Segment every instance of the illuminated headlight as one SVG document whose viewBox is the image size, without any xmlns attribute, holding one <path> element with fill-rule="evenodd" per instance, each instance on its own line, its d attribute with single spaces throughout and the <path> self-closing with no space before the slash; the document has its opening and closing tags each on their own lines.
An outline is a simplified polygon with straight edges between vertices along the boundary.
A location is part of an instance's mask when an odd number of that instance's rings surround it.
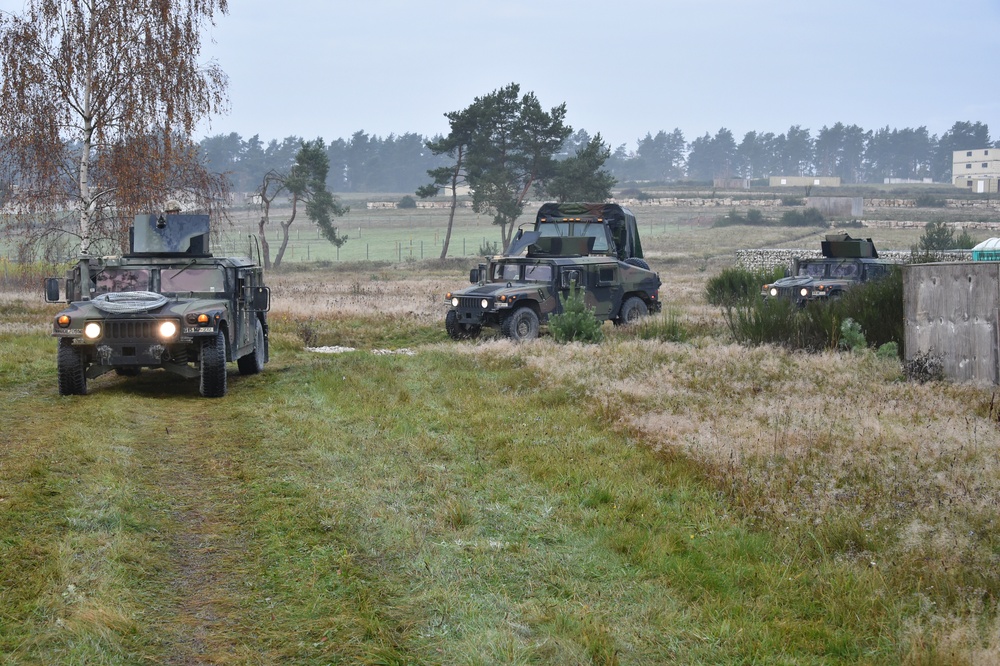
<svg viewBox="0 0 1000 666">
<path fill-rule="evenodd" d="M 177 333 L 178 329 L 177 324 L 173 321 L 164 321 L 159 326 L 159 334 L 162 339 L 172 339 Z"/>
<path fill-rule="evenodd" d="M 84 333 L 85 337 L 92 340 L 100 337 L 102 333 L 102 328 L 100 323 L 94 322 L 90 322 L 85 325 L 84 329 Z"/>
<path fill-rule="evenodd" d="M 487 299 L 482 299 L 481 302 L 481 307 L 486 310 L 489 306 L 489 300 Z"/>
<path fill-rule="evenodd" d="M 809 289 L 804 287 L 800 289 L 800 296 L 805 297 L 809 295 Z"/>
<path fill-rule="evenodd" d="M 451 299 L 451 303 L 453 307 L 458 307 L 459 303 L 459 299 L 458 297 L 454 297 Z"/>
<path fill-rule="evenodd" d="M 776 297 L 778 294 L 778 289 L 775 287 L 771 287 L 769 291 L 769 293 L 772 297 Z"/>
</svg>

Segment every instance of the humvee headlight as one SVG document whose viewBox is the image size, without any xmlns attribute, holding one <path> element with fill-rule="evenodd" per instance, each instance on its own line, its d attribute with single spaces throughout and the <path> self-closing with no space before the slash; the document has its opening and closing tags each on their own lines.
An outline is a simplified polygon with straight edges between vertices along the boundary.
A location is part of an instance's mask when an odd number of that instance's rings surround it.
<svg viewBox="0 0 1000 666">
<path fill-rule="evenodd" d="M 776 297 L 778 294 L 778 289 L 775 287 L 771 287 L 768 292 L 772 297 Z"/>
<path fill-rule="evenodd" d="M 93 340 L 98 338 L 101 336 L 102 330 L 100 323 L 96 322 L 90 322 L 85 325 L 84 330 L 84 334 L 86 338 Z"/>
<path fill-rule="evenodd" d="M 487 299 L 482 299 L 481 302 L 481 307 L 486 310 L 489 306 L 489 300 Z"/>
<path fill-rule="evenodd" d="M 809 289 L 805 287 L 804 287 L 799 290 L 800 296 L 804 297 L 808 296 L 809 292 Z"/>
<path fill-rule="evenodd" d="M 56 321 L 58 325 L 63 328 L 67 328 L 70 325 L 71 319 L 68 315 L 60 315 Z"/>
<path fill-rule="evenodd" d="M 178 327 L 174 321 L 163 321 L 159 327 L 159 334 L 162 339 L 172 339 L 177 333 Z"/>
<path fill-rule="evenodd" d="M 458 297 L 454 297 L 451 299 L 451 303 L 453 307 L 458 307 L 459 303 L 459 299 Z"/>
</svg>

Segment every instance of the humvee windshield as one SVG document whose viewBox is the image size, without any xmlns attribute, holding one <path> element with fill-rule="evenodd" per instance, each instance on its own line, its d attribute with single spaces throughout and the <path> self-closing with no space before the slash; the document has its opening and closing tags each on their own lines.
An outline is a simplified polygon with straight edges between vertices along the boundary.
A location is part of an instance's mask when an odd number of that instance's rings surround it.
<svg viewBox="0 0 1000 666">
<path fill-rule="evenodd" d="M 205 292 L 220 293 L 225 291 L 225 276 L 223 268 L 197 268 L 163 269 L 161 273 L 161 293 Z"/>
<path fill-rule="evenodd" d="M 525 265 L 509 263 L 499 263 L 494 266 L 493 273 L 493 281 L 515 281 L 538 282 L 548 283 L 552 280 L 553 272 L 552 266 L 547 264 L 531 264 Z"/>
<path fill-rule="evenodd" d="M 124 292 L 145 291 L 149 289 L 150 279 L 150 269 L 108 268 L 96 274 L 96 294 Z"/>
<path fill-rule="evenodd" d="M 804 277 L 823 278 L 825 277 L 847 279 L 855 279 L 860 278 L 860 265 L 855 262 L 847 261 L 849 262 L 812 262 L 800 264 L 798 271 L 798 276 Z"/>
<path fill-rule="evenodd" d="M 607 252 L 609 247 L 606 233 L 603 224 L 596 222 L 588 222 L 584 221 L 574 222 L 560 221 L 562 222 L 551 222 L 539 223 L 536 229 L 542 237 L 595 237 L 593 252 Z"/>
</svg>

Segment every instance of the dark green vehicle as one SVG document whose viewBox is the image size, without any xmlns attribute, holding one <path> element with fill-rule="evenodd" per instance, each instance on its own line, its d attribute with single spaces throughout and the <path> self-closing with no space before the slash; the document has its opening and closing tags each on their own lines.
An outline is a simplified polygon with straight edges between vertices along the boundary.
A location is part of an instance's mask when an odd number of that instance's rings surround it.
<svg viewBox="0 0 1000 666">
<path fill-rule="evenodd" d="M 823 258 L 794 260 L 791 272 L 775 282 L 761 286 L 762 298 L 781 298 L 793 301 L 800 306 L 812 301 L 826 302 L 839 298 L 854 285 L 882 278 L 890 274 L 897 262 L 881 259 L 871 239 L 855 239 L 846 234 L 830 234 L 821 244 Z"/>
<path fill-rule="evenodd" d="M 138 375 L 143 368 L 160 368 L 184 377 L 199 378 L 201 396 L 220 397 L 227 393 L 227 361 L 235 361 L 241 374 L 259 374 L 269 359 L 267 312 L 269 308 L 269 290 L 264 284 L 262 267 L 251 259 L 213 257 L 209 252 L 209 219 L 207 215 L 137 216 L 131 231 L 131 253 L 118 257 L 81 257 L 64 279 L 46 278 L 46 301 L 58 302 L 62 292 L 70 305 L 55 316 L 52 335 L 58 339 L 58 385 L 60 395 L 87 394 L 87 380 L 111 371 L 127 376 Z"/>
<path fill-rule="evenodd" d="M 471 271 L 470 280 L 475 286 L 446 295 L 449 307 L 445 320 L 446 331 L 454 339 L 476 338 L 484 327 L 494 328 L 510 339 L 520 341 L 536 338 L 549 317 L 562 311 L 561 295 L 566 296 L 572 287 L 583 288 L 585 300 L 600 321 L 611 320 L 616 324 L 631 323 L 650 312 L 658 312 L 661 308 L 658 291 L 661 281 L 655 272 L 603 254 L 593 254 L 594 237 L 543 237 L 537 232 L 528 232 L 519 235 L 506 255 L 496 257 Z M 524 256 L 518 256 L 522 250 L 528 250 Z"/>
</svg>

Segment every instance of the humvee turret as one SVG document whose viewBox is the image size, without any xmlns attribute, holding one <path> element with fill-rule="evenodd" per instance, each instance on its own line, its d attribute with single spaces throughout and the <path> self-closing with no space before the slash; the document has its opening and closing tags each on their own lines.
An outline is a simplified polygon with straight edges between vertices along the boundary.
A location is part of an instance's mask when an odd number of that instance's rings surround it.
<svg viewBox="0 0 1000 666">
<path fill-rule="evenodd" d="M 106 257 L 81 256 L 64 279 L 49 278 L 45 280 L 46 302 L 66 301 L 70 305 L 55 316 L 52 333 L 58 340 L 58 386 L 60 395 L 87 394 L 87 380 L 113 370 L 122 375 L 138 375 L 143 368 L 160 368 L 187 378 L 199 378 L 201 396 L 220 397 L 227 393 L 227 361 L 235 361 L 241 374 L 258 374 L 269 359 L 267 314 L 270 296 L 260 264 L 248 258 L 214 258 L 209 251 L 209 217 L 205 215 L 168 215 L 137 215 L 130 233 L 130 252 L 122 256 Z"/>
<path fill-rule="evenodd" d="M 563 298 L 574 288 L 583 288 L 585 301 L 600 321 L 611 320 L 617 325 L 631 323 L 650 312 L 658 312 L 661 308 L 658 291 L 661 281 L 655 272 L 593 250 L 597 240 L 591 235 L 542 237 L 538 231 L 521 233 L 505 255 L 496 257 L 472 270 L 469 278 L 476 286 L 445 295 L 449 308 L 445 320 L 446 331 L 454 339 L 476 338 L 484 326 L 497 329 L 515 342 L 538 337 L 540 327 L 552 315 L 563 311 Z"/>
<path fill-rule="evenodd" d="M 613 257 L 621 261 L 647 269 L 648 265 L 644 259 L 635 216 L 629 208 L 611 203 L 596 203 L 571 202 L 567 203 L 547 203 L 542 205 L 536 215 L 533 231 L 538 232 L 541 237 L 581 237 L 594 239 L 590 254 Z M 524 232 L 519 231 L 518 237 Z"/>
</svg>

